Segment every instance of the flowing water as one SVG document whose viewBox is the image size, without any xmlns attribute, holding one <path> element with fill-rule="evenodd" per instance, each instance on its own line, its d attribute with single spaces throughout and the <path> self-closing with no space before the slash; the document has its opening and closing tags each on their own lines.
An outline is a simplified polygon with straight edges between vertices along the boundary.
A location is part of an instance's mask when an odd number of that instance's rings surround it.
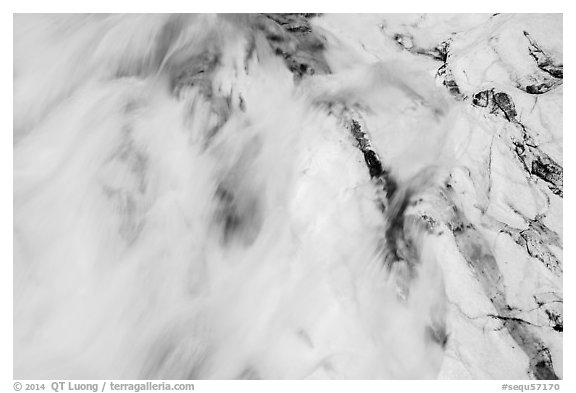
<svg viewBox="0 0 576 393">
<path fill-rule="evenodd" d="M 445 187 L 450 171 L 458 166 L 470 139 L 472 119 L 436 80 L 427 63 L 418 64 L 401 55 L 386 58 L 362 52 L 310 15 L 285 20 L 257 15 L 15 15 L 14 24 L 14 366 L 16 378 L 274 379 L 331 378 L 435 378 L 440 370 L 449 336 L 446 326 L 447 300 L 442 268 L 443 249 L 433 225 L 417 213 L 427 207 L 442 217 L 454 217 L 458 203 Z"/>
</svg>

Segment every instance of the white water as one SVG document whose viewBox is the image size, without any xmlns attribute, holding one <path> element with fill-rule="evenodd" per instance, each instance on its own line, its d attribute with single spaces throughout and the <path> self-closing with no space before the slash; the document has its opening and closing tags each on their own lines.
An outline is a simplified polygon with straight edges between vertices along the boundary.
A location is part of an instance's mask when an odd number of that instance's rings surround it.
<svg viewBox="0 0 576 393">
<path fill-rule="evenodd" d="M 283 62 L 250 27 L 250 18 L 226 16 L 26 16 L 15 16 L 14 85 L 14 284 L 15 378 L 179 378 L 435 378 L 441 365 L 444 350 L 425 333 L 434 319 L 442 321 L 446 299 L 434 241 L 422 234 L 416 247 L 423 256 L 406 300 L 399 296 L 396 280 L 383 266 L 382 248 L 384 219 L 375 203 L 377 196 L 363 158 L 348 130 L 319 103 L 333 101 L 362 107 L 380 153 L 402 185 L 433 165 L 432 179 L 411 185 L 418 191 L 441 181 L 458 156 L 467 134 L 465 117 L 457 116 L 430 74 L 403 59 L 360 59 L 351 65 L 355 53 L 328 33 L 326 57 L 335 75 L 311 77 L 297 84 Z M 170 74 L 190 65 L 205 53 L 221 56 L 209 83 L 211 98 L 199 86 L 171 94 Z M 226 230 L 225 214 L 235 216 Z M 255 52 L 246 56 L 255 35 Z"/>
</svg>

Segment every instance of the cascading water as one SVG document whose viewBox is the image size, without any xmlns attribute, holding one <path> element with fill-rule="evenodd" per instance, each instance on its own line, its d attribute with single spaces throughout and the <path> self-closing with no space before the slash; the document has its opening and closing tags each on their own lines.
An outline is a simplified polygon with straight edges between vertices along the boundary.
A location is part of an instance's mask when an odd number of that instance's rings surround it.
<svg viewBox="0 0 576 393">
<path fill-rule="evenodd" d="M 433 46 L 427 42 L 444 35 L 441 27 L 429 36 L 430 22 L 413 16 L 283 14 L 279 15 L 16 15 L 14 19 L 14 373 L 16 378 L 53 379 L 266 379 L 341 378 L 368 379 L 561 377 L 561 331 L 547 327 L 545 321 L 561 318 L 561 230 L 562 182 L 561 152 L 528 146 L 527 153 L 515 153 L 530 131 L 492 96 L 482 107 L 456 82 L 459 62 L 450 70 L 448 35 Z M 525 197 L 518 202 L 502 195 L 502 171 L 511 166 L 520 174 L 536 161 L 558 175 L 547 180 L 530 173 Z M 455 53 L 472 39 L 503 28 L 486 15 L 462 16 L 442 21 L 465 32 L 454 38 Z M 522 290 L 504 286 L 513 259 L 530 267 L 524 277 L 543 277 Z M 394 27 L 408 26 L 412 17 L 425 32 L 415 37 Z M 550 83 L 551 95 L 562 88 L 558 73 Z M 520 313 L 535 301 L 536 319 Z M 488 351 L 499 361 L 483 368 Z M 508 239 L 503 248 L 496 245 L 501 233 Z M 511 18 L 506 26 L 532 22 Z"/>
</svg>

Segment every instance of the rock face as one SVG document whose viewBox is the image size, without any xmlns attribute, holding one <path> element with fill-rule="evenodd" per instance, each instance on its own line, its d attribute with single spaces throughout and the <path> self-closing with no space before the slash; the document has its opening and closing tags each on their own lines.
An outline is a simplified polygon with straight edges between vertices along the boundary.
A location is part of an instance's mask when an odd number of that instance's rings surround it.
<svg viewBox="0 0 576 393">
<path fill-rule="evenodd" d="M 14 348 L 15 378 L 301 379 L 320 378 L 562 379 L 563 291 L 562 15 L 397 15 L 262 14 L 238 15 L 23 16 L 15 18 L 14 141 Z"/>
<path fill-rule="evenodd" d="M 525 16 L 497 15 L 484 20 L 480 17 L 467 28 L 445 37 L 442 43 L 427 51 L 418 42 L 418 37 L 427 42 L 426 33 L 433 29 L 425 16 L 413 24 L 406 23 L 414 16 L 406 16 L 406 22 L 386 29 L 390 39 L 400 43 L 403 50 L 415 56 L 425 56 L 439 61 L 437 78 L 454 98 L 470 106 L 464 110 L 481 125 L 486 149 L 471 145 L 466 150 L 474 159 L 462 157 L 456 174 L 453 169 L 446 184 L 458 220 L 446 222 L 449 226 L 458 251 L 496 311 L 483 317 L 470 308 L 465 313 L 457 296 L 448 296 L 455 307 L 454 320 L 472 318 L 477 322 L 491 318 L 502 323 L 493 329 L 517 342 L 509 347 L 508 352 L 519 351 L 529 359 L 524 376 L 540 379 L 556 379 L 561 372 L 561 335 L 551 333 L 550 328 L 558 333 L 562 328 L 554 323 L 556 312 L 547 312 L 537 298 L 542 291 L 553 295 L 554 309 L 561 313 L 562 300 L 561 223 L 551 217 L 561 217 L 563 189 L 562 177 L 561 132 L 562 81 L 561 34 L 547 35 L 562 18 L 552 16 Z M 492 371 L 465 360 L 466 344 L 459 342 L 457 329 L 451 330 L 449 322 L 447 330 L 452 331 L 441 376 L 451 378 L 455 376 L 505 378 L 507 367 Z M 546 114 L 546 107 L 530 94 L 553 94 L 549 99 L 556 107 L 553 113 Z M 538 276 L 532 286 L 516 284 L 515 274 Z M 537 125 L 532 121 L 534 114 L 557 117 L 552 123 Z M 533 193 L 534 200 L 513 197 L 517 186 Z M 528 30 L 551 42 L 550 50 L 542 49 Z M 504 246 L 499 238 L 508 235 L 520 249 L 513 251 Z M 410 36 L 410 47 L 403 45 L 395 28 Z M 485 326 L 480 334 L 485 341 L 495 340 Z M 463 23 L 455 17 L 447 19 L 449 23 Z M 494 162 L 494 150 L 500 157 L 496 168 Z M 555 365 L 551 353 L 555 353 L 560 366 Z M 503 266 L 512 264 L 518 268 L 511 271 Z M 505 185 L 500 182 L 504 180 L 521 183 Z M 541 17 L 544 21 L 542 27 L 536 24 Z M 434 211 L 427 211 L 426 216 L 434 216 Z M 511 54 L 502 56 L 507 48 Z M 509 71 L 499 72 L 505 66 Z M 550 151 L 548 144 L 556 145 Z M 553 158 L 547 151 L 556 153 Z"/>
</svg>

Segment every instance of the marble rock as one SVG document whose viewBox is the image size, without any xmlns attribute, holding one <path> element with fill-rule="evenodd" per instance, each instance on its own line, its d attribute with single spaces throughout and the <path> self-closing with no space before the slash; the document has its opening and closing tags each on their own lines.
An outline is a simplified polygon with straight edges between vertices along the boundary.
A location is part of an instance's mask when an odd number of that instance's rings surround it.
<svg viewBox="0 0 576 393">
<path fill-rule="evenodd" d="M 57 15 L 14 16 L 14 375 L 15 379 L 563 379 L 563 286 L 562 14 L 467 14 Z"/>
</svg>

